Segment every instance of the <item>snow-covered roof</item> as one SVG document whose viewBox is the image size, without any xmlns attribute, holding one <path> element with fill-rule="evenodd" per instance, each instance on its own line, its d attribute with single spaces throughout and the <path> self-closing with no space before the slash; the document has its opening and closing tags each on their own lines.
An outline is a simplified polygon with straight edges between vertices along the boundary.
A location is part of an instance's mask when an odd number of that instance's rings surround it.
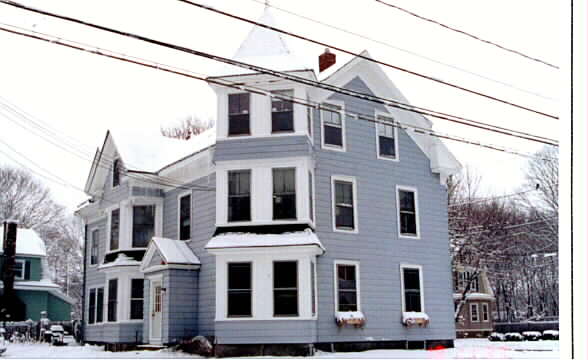
<svg viewBox="0 0 588 360">
<path fill-rule="evenodd" d="M 63 300 L 73 305 L 76 301 L 62 292 L 59 286 L 48 279 L 43 279 L 39 281 L 14 281 L 14 289 L 17 290 L 42 291 L 46 291 Z M 3 288 L 2 282 L 0 282 L 0 289 Z"/>
<path fill-rule="evenodd" d="M 141 264 L 139 261 L 135 260 L 132 258 L 123 253 L 119 253 L 115 260 L 112 262 L 100 265 L 99 268 L 100 270 L 117 267 L 126 266 L 138 266 Z"/>
<path fill-rule="evenodd" d="M 215 236 L 208 243 L 205 248 L 210 250 L 211 249 L 242 248 L 261 247 L 301 246 L 310 245 L 316 246 L 324 251 L 325 249 L 318 238 L 315 233 L 308 229 L 304 231 L 276 234 L 263 234 L 241 233 L 227 233 Z"/>
<path fill-rule="evenodd" d="M 284 36 L 278 32 L 256 25 L 251 30 L 246 38 L 241 44 L 232 59 L 278 71 L 313 69 L 312 65 L 303 58 L 296 56 L 290 49 Z M 214 76 L 222 76 L 238 74 L 246 74 L 253 73 L 253 71 L 229 65 L 223 64 L 214 72 Z M 265 25 L 277 28 L 283 28 L 277 24 L 273 10 L 267 6 L 263 14 L 259 19 L 258 22 Z"/>
<path fill-rule="evenodd" d="M 158 249 L 160 254 L 167 264 L 176 264 L 199 265 L 200 261 L 198 258 L 189 247 L 185 241 L 158 237 L 153 237 L 153 243 Z"/>
<path fill-rule="evenodd" d="M 176 139 L 163 136 L 157 128 L 150 131 L 144 129 L 122 130 L 109 130 L 110 135 L 126 169 L 150 172 L 156 172 L 169 165 L 206 148 L 214 144 L 216 140 L 216 128 L 206 130 L 202 133 L 187 140 Z"/>
<path fill-rule="evenodd" d="M 17 228 L 16 254 L 19 255 L 46 256 L 46 250 L 45 245 L 43 241 L 39 236 L 35 230 L 29 229 Z M 3 226 L 0 225 L 0 253 L 2 253 L 3 245 L 3 237 L 4 231 Z"/>
<path fill-rule="evenodd" d="M 491 294 L 475 292 L 471 293 L 466 294 L 466 299 L 469 300 L 494 300 L 494 296 Z M 454 293 L 453 296 L 454 299 L 461 299 L 462 295 L 461 293 Z"/>
</svg>

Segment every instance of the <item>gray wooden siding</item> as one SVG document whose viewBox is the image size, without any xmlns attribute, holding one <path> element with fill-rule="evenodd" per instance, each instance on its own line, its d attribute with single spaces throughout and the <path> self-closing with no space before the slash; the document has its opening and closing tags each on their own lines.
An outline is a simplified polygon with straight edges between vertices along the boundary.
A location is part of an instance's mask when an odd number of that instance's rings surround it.
<svg viewBox="0 0 588 360">
<path fill-rule="evenodd" d="M 85 337 L 86 341 L 91 342 L 118 343 L 142 343 L 143 327 L 143 323 L 104 323 L 106 324 L 86 326 Z"/>
<path fill-rule="evenodd" d="M 252 320 L 244 321 L 220 321 L 216 323 L 216 337 L 218 344 L 242 344 L 265 343 L 313 343 L 317 341 L 316 334 L 316 320 L 262 320 L 258 321 Z"/>
<path fill-rule="evenodd" d="M 274 158 L 300 156 L 308 156 L 312 151 L 312 145 L 308 136 L 302 135 L 295 136 L 285 136 L 261 138 L 247 138 L 226 140 L 217 142 L 214 158 L 215 161 L 232 160 L 240 160 L 264 158 Z"/>
<path fill-rule="evenodd" d="M 320 115 L 315 111 L 314 136 L 317 163 L 316 168 L 316 200 L 317 234 L 328 251 L 317 260 L 319 307 L 318 342 L 340 341 L 381 340 L 454 339 L 455 331 L 452 317 L 453 309 L 447 227 L 446 190 L 440 185 L 438 176 L 431 173 L 429 160 L 403 130 L 399 130 L 399 162 L 377 159 L 374 123 L 346 117 L 346 153 L 320 149 Z M 355 260 L 360 262 L 361 309 L 368 320 L 364 329 L 346 328 L 338 329 L 333 321 L 334 311 L 334 263 L 336 259 Z M 426 311 L 430 318 L 429 327 L 408 329 L 401 325 L 401 300 L 400 263 L 422 265 Z M 358 234 L 344 234 L 332 231 L 331 175 L 347 175 L 356 177 L 357 187 Z M 417 187 L 418 193 L 421 239 L 399 239 L 397 227 L 396 184 Z M 346 110 L 373 115 L 376 108 L 383 110 L 381 106 L 366 101 L 334 94 L 331 99 L 344 101 Z M 346 87 L 363 92 L 372 93 L 359 78 L 354 78 Z M 400 122 L 406 115 L 396 111 L 393 115 Z"/>
<path fill-rule="evenodd" d="M 198 335 L 198 271 L 190 270 L 169 270 L 164 278 L 164 285 L 166 288 L 167 306 L 164 318 L 164 342 L 169 343 L 177 343 L 181 340 L 191 338 Z"/>
</svg>

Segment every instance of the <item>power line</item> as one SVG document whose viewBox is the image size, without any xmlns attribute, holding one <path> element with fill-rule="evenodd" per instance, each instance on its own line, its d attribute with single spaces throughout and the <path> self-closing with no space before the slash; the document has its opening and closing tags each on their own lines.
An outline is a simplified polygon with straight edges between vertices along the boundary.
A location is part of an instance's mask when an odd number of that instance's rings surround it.
<svg viewBox="0 0 588 360">
<path fill-rule="evenodd" d="M 67 44 L 57 39 L 48 39 L 35 35 L 26 34 L 6 29 L 0 27 L 0 30 L 36 39 L 86 52 L 127 62 L 183 76 L 226 87 L 236 88 L 240 90 L 266 96 L 276 96 L 263 89 L 253 88 L 244 86 L 218 79 L 212 79 L 187 73 L 179 69 L 171 69 L 166 65 L 159 63 L 148 64 L 140 61 L 136 58 L 130 59 L 124 55 L 120 54 L 114 55 L 105 53 L 103 49 L 89 49 L 76 45 Z M 474 141 L 461 138 L 452 135 L 437 133 L 432 130 L 397 122 L 392 123 L 379 120 L 370 115 L 358 113 L 354 113 L 347 111 L 343 112 L 358 119 L 378 123 L 386 124 L 423 135 L 432 136 L 465 143 L 522 156 L 534 158 L 534 156 L 494 145 L 487 144 L 483 144 L 478 141 Z M 319 103 L 312 104 L 302 101 L 298 98 L 288 96 L 278 95 L 276 97 L 285 98 L 289 101 L 311 108 L 318 108 L 322 110 L 330 110 L 326 108 L 321 108 Z"/>
<path fill-rule="evenodd" d="M 495 79 L 489 77 L 451 64 L 440 61 L 413 51 L 401 48 L 391 44 L 391 43 L 369 37 L 365 35 L 342 28 L 295 12 L 269 4 L 267 6 L 277 10 L 305 20 L 360 38 L 370 41 L 377 44 L 385 46 L 428 61 L 481 79 L 493 82 L 500 85 L 531 95 L 550 101 L 555 101 L 555 99 L 551 97 L 499 80 Z M 249 0 L 261 4 L 265 4 L 265 1 L 257 0 Z"/>
<path fill-rule="evenodd" d="M 138 40 L 198 56 L 261 73 L 272 75 L 276 77 L 350 96 L 364 100 L 370 101 L 407 111 L 430 116 L 489 131 L 555 146 L 557 146 L 555 140 L 549 139 L 526 133 L 479 122 L 439 112 L 417 107 L 394 100 L 380 97 L 315 81 L 298 76 L 238 61 L 177 45 L 153 39 L 140 35 L 106 27 L 70 17 L 32 8 L 6 0 L 0 0 L 1 2 L 33 12 L 42 14 L 78 24 Z M 521 137 L 512 133 L 523 134 Z M 13 32 L 5 29 L 4 31 Z"/>
<path fill-rule="evenodd" d="M 452 204 L 448 206 L 450 208 L 458 206 L 467 205 L 483 202 L 502 198 L 505 198 L 517 196 L 538 190 L 538 188 L 533 188 L 535 189 L 531 189 L 524 191 L 516 193 L 505 195 L 496 196 L 479 199 L 469 202 L 464 202 L 460 203 Z"/>
<path fill-rule="evenodd" d="M 349 50 L 320 41 L 316 40 L 291 32 L 255 21 L 205 5 L 188 0 L 176 0 L 184 3 L 232 18 L 252 24 L 299 39 L 330 48 L 351 55 L 397 70 L 422 78 L 432 81 L 463 91 L 524 110 L 543 116 L 558 120 L 557 116 L 553 115 L 518 104 L 490 95 L 474 90 L 469 89 L 462 86 L 411 70 L 366 56 Z M 0 0 L 3 2 L 10 2 L 6 0 Z"/>
<path fill-rule="evenodd" d="M 477 36 L 470 33 L 450 26 L 439 22 L 430 18 L 428 18 L 393 4 L 391 4 L 381 0 L 374 0 L 377 2 L 390 7 L 401 11 L 415 17 L 428 22 L 435 24 L 452 31 L 456 32 L 487 44 L 492 45 L 503 50 L 513 53 L 533 61 L 535 61 L 556 69 L 559 69 L 559 67 L 543 60 L 527 55 L 523 52 L 511 49 L 491 41 L 483 39 Z"/>
</svg>

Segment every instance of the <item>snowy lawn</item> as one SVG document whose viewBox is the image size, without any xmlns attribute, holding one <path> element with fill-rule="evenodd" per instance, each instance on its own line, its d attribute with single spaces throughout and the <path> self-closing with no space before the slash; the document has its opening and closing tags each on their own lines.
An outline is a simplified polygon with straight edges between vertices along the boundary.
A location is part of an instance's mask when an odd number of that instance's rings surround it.
<svg viewBox="0 0 588 360">
<path fill-rule="evenodd" d="M 420 350 L 373 350 L 362 352 L 346 353 L 340 352 L 336 353 L 318 352 L 315 357 L 319 359 L 344 358 L 384 358 L 417 359 L 421 358 L 432 359 L 513 359 L 550 359 L 559 358 L 559 341 L 491 342 L 485 339 L 459 339 L 455 341 L 456 348 L 430 351 Z M 154 358 L 184 358 L 188 357 L 197 358 L 198 356 L 166 350 L 154 351 L 106 352 L 99 346 L 78 346 L 73 344 L 61 347 L 55 347 L 45 344 L 11 344 L 5 354 L 0 357 L 11 358 L 41 358 L 45 359 L 58 358 L 133 358 L 137 359 Z"/>
</svg>

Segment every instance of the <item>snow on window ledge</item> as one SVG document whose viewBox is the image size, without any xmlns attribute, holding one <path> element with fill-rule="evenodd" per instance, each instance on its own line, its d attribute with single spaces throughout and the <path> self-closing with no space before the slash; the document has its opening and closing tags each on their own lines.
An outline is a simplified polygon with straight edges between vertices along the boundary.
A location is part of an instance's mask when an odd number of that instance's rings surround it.
<svg viewBox="0 0 588 360">
<path fill-rule="evenodd" d="M 405 326 L 410 327 L 417 325 L 420 327 L 425 327 L 428 325 L 429 321 L 429 317 L 426 313 L 422 312 L 403 312 L 402 315 L 402 322 Z"/>
<path fill-rule="evenodd" d="M 361 328 L 365 325 L 366 321 L 364 314 L 360 311 L 348 311 L 344 312 L 335 312 L 335 321 L 338 327 L 342 327 L 348 325 L 352 325 L 357 328 Z"/>
</svg>

